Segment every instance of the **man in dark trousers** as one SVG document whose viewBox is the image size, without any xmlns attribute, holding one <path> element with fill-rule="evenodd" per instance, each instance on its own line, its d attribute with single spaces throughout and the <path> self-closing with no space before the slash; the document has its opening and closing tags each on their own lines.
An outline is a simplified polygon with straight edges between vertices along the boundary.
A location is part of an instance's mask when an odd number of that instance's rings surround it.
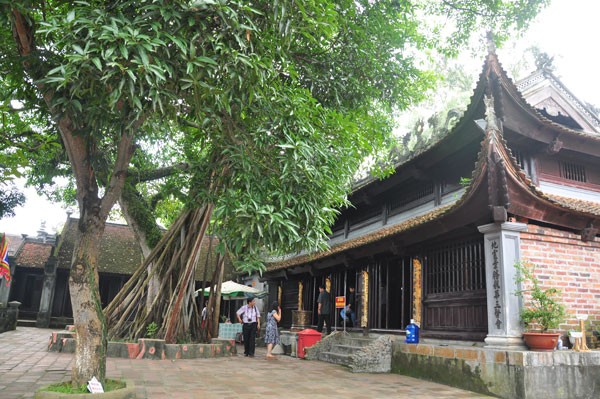
<svg viewBox="0 0 600 399">
<path fill-rule="evenodd" d="M 240 323 L 243 323 L 242 330 L 244 345 L 244 355 L 248 357 L 254 357 L 255 351 L 255 340 L 260 327 L 260 314 L 255 305 L 256 302 L 254 298 L 247 298 L 247 304 L 243 306 L 236 312 L 237 318 Z"/>
<path fill-rule="evenodd" d="M 318 306 L 318 320 L 317 331 L 322 332 L 324 321 L 327 325 L 327 334 L 331 334 L 331 312 L 330 314 L 331 306 L 331 296 L 326 290 L 324 285 L 319 285 L 319 295 L 317 300 Z"/>
</svg>

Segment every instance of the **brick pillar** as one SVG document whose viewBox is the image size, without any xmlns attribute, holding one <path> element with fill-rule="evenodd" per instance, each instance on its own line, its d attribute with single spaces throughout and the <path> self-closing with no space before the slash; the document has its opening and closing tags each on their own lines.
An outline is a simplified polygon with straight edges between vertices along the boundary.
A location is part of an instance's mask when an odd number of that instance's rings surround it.
<svg viewBox="0 0 600 399">
<path fill-rule="evenodd" d="M 486 286 L 488 325 L 488 334 L 485 341 L 487 347 L 519 349 L 525 349 L 522 339 L 522 328 L 519 315 L 521 307 L 521 299 L 514 294 L 519 289 L 515 280 L 516 270 L 513 264 L 521 258 L 520 249 L 520 232 L 527 230 L 527 225 L 522 223 L 505 222 L 501 224 L 495 223 L 479 226 L 479 231 L 484 234 L 485 263 L 486 273 Z"/>
<path fill-rule="evenodd" d="M 50 257 L 47 262 L 44 268 L 44 276 L 43 287 L 40 300 L 40 305 L 36 322 L 36 327 L 41 328 L 48 328 L 50 324 L 51 314 L 53 303 L 56 281 L 57 257 Z"/>
</svg>

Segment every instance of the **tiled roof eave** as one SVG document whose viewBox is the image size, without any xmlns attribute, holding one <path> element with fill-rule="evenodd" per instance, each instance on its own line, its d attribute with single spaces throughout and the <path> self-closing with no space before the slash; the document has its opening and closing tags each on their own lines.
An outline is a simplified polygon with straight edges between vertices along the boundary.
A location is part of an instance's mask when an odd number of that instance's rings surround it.
<svg viewBox="0 0 600 399">
<path fill-rule="evenodd" d="M 471 183 L 466 189 L 462 196 L 453 204 L 437 208 L 425 214 L 410 219 L 404 222 L 391 226 L 380 229 L 376 231 L 336 245 L 324 251 L 316 252 L 309 254 L 301 255 L 278 262 L 272 262 L 267 265 L 267 272 L 277 271 L 327 258 L 351 249 L 359 248 L 366 245 L 372 244 L 426 225 L 426 224 L 438 221 L 465 206 L 475 194 L 481 185 L 485 183 L 485 178 L 487 169 L 485 159 L 486 151 L 482 151 L 479 156 L 480 160 L 477 162 L 475 170 L 473 171 Z M 489 140 L 484 140 L 484 147 Z"/>
</svg>

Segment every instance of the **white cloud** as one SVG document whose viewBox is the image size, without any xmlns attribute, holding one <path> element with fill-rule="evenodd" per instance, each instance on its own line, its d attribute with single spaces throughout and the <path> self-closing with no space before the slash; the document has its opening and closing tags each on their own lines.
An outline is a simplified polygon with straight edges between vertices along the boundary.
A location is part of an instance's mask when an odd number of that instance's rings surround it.
<svg viewBox="0 0 600 399">
<path fill-rule="evenodd" d="M 15 217 L 5 217 L 0 220 L 0 232 L 15 234 L 27 234 L 31 236 L 35 236 L 40 228 L 42 222 L 46 222 L 46 232 L 53 233 L 63 227 L 67 217 L 66 209 L 61 204 L 52 203 L 39 195 L 35 189 L 31 187 L 23 188 L 24 184 L 24 180 L 20 179 L 16 181 L 27 199 L 25 205 L 15 208 Z"/>
<path fill-rule="evenodd" d="M 600 80 L 598 76 L 598 64 L 600 57 L 598 50 L 600 43 L 600 31 L 597 20 L 600 13 L 600 2 L 593 0 L 553 0 L 550 6 L 541 12 L 523 38 L 517 40 L 517 45 L 515 50 L 508 52 L 500 50 L 499 54 L 503 63 L 514 62 L 521 56 L 523 50 L 531 46 L 536 45 L 543 51 L 554 57 L 554 64 L 556 68 L 556 74 L 562 82 L 579 100 L 600 106 Z"/>
</svg>

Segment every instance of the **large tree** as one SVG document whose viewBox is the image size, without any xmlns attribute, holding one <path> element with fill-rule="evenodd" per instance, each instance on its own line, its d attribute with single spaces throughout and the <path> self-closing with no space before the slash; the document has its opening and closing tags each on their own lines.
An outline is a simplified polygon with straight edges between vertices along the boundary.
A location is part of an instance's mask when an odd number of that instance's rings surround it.
<svg viewBox="0 0 600 399">
<path fill-rule="evenodd" d="M 200 209 L 206 222 L 215 208 L 215 225 L 230 251 L 246 259 L 251 268 L 260 251 L 274 252 L 321 247 L 337 206 L 343 204 L 353 174 L 365 156 L 376 156 L 391 132 L 391 111 L 419 99 L 433 76 L 419 68 L 415 56 L 428 50 L 455 51 L 479 25 L 501 29 L 523 26 L 546 1 L 399 1 L 395 0 L 289 1 L 285 0 L 252 2 L 216 0 L 190 1 L 1 1 L 0 68 L 14 98 L 52 122 L 54 129 L 47 130 L 63 147 L 74 182 L 80 214 L 79 230 L 69 280 L 78 343 L 71 381 L 78 386 L 93 376 L 105 378 L 106 325 L 98 294 L 97 249 L 108 215 L 123 192 L 135 150 L 164 150 L 171 144 L 173 152 L 191 161 L 188 210 Z M 426 13 L 435 13 L 445 19 L 422 24 Z M 433 25 L 446 26 L 446 30 L 423 31 Z"/>
</svg>

